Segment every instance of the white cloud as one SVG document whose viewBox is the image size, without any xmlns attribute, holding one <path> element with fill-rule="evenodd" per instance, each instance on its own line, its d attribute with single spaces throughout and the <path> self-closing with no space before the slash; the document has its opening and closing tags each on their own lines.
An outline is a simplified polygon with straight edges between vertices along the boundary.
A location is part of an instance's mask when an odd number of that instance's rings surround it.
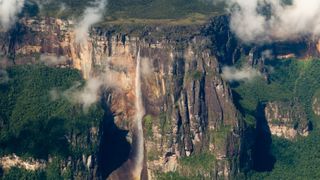
<svg viewBox="0 0 320 180">
<path fill-rule="evenodd" d="M 72 102 L 83 105 L 84 110 L 87 111 L 89 107 L 98 101 L 100 96 L 100 90 L 103 84 L 103 80 L 102 82 L 99 78 L 92 78 L 87 80 L 85 85 L 83 89 L 78 89 L 79 85 L 77 85 L 70 89 L 65 92 L 64 91 L 64 96 L 69 100 Z"/>
<path fill-rule="evenodd" d="M 247 43 L 251 43 L 255 42 L 262 43 L 277 40 L 288 40 L 308 35 L 316 36 L 320 35 L 320 11 L 320 0 L 292 0 L 292 4 L 288 5 L 283 3 L 279 0 L 229 0 L 228 2 L 231 9 L 231 18 L 230 27 L 240 39 Z M 269 9 L 267 13 L 262 13 L 261 9 Z M 264 14 L 269 14 L 268 16 Z"/>
<path fill-rule="evenodd" d="M 15 23 L 17 14 L 19 14 L 21 11 L 24 5 L 25 0 L 0 0 L 0 18 L 1 28 L 5 30 L 7 30 Z"/>
<path fill-rule="evenodd" d="M 77 82 L 70 88 L 63 92 L 56 89 L 55 88 L 48 92 L 50 96 L 52 101 L 55 101 L 61 98 L 66 98 L 69 102 L 82 105 L 84 112 L 87 112 L 89 108 L 99 100 L 100 96 L 100 91 L 103 86 L 103 81 L 102 81 L 98 78 L 91 78 L 86 81 L 84 87 L 79 87 L 82 85 L 78 82 Z"/>
<path fill-rule="evenodd" d="M 222 77 L 224 80 L 232 82 L 237 81 L 250 81 L 257 77 L 261 76 L 261 73 L 257 70 L 250 67 L 246 67 L 239 69 L 233 67 L 226 66 L 222 68 Z"/>
<path fill-rule="evenodd" d="M 103 89 L 112 88 L 117 88 L 119 91 L 126 83 L 122 82 L 117 79 L 120 75 L 118 72 L 112 70 L 107 66 L 104 70 L 104 72 L 102 72 L 94 77 L 89 77 L 86 81 L 83 88 L 81 83 L 77 82 L 70 88 L 64 91 L 60 91 L 54 88 L 49 93 L 50 96 L 53 101 L 57 100 L 60 98 L 66 98 L 69 102 L 82 105 L 83 107 L 84 112 L 87 112 L 90 107 L 94 104 L 99 101 Z"/>
<path fill-rule="evenodd" d="M 105 0 L 98 0 L 100 1 L 96 1 L 92 7 L 88 7 L 85 11 L 81 21 L 78 24 L 78 25 L 75 30 L 76 36 L 76 40 L 79 44 L 80 43 L 84 41 L 87 40 L 88 36 L 88 33 L 91 26 L 99 22 L 102 18 L 104 11 L 105 8 L 107 4 L 107 1 Z"/>
</svg>

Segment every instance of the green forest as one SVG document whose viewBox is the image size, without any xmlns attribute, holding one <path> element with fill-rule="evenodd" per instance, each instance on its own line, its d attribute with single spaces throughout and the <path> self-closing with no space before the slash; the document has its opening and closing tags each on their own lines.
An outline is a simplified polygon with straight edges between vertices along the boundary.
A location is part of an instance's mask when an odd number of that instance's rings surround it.
<svg viewBox="0 0 320 180">
<path fill-rule="evenodd" d="M 7 69 L 7 73 L 10 79 L 7 82 L 3 81 L 0 85 L 0 156 L 14 153 L 24 158 L 30 157 L 47 160 L 49 156 L 64 159 L 70 156 L 74 157 L 82 154 L 91 153 L 96 150 L 96 147 L 80 148 L 72 146 L 67 140 L 66 136 L 71 132 L 80 135 L 85 132 L 91 127 L 99 125 L 102 119 L 103 113 L 102 108 L 98 105 L 91 107 L 88 113 L 83 112 L 81 105 L 73 104 L 68 101 L 66 97 L 60 97 L 60 99 L 53 99 L 52 94 L 49 92 L 54 89 L 62 92 L 73 86 L 75 82 L 83 83 L 80 72 L 74 70 L 59 68 L 51 68 L 40 65 L 25 65 L 21 66 L 15 66 Z M 4 175 L 5 179 L 26 179 L 25 176 L 31 178 L 37 176 L 44 176 L 44 174 L 39 172 L 28 172 L 24 170 L 13 168 L 9 173 Z M 54 169 L 54 165 L 49 164 L 48 169 Z M 51 172 L 52 176 L 57 174 Z"/>
<path fill-rule="evenodd" d="M 223 10 L 222 5 L 213 4 L 212 1 L 202 0 L 107 0 L 107 6 L 105 10 L 105 15 L 114 19 L 121 18 L 163 19 L 168 19 L 183 18 L 193 13 L 208 14 L 215 12 L 222 12 Z M 45 15 L 51 16 L 68 17 L 77 17 L 83 13 L 86 7 L 90 7 L 95 0 L 76 0 L 78 1 L 70 0 L 67 1 L 63 0 L 51 0 L 44 3 L 40 14 Z"/>
<path fill-rule="evenodd" d="M 268 81 L 261 77 L 259 77 L 252 81 L 239 83 L 233 85 L 233 90 L 236 97 L 236 101 L 245 117 L 247 124 L 255 126 L 254 116 L 257 110 L 259 103 L 271 101 L 282 101 L 295 100 L 301 104 L 308 116 L 308 120 L 312 122 L 314 129 L 307 138 L 299 137 L 295 140 L 291 141 L 276 137 L 272 137 L 271 154 L 275 157 L 276 161 L 271 172 L 259 172 L 251 171 L 248 175 L 248 179 L 304 179 L 308 176 L 308 179 L 315 179 L 320 176 L 320 168 L 318 165 L 320 162 L 320 156 L 319 152 L 320 146 L 320 135 L 319 122 L 320 118 L 315 115 L 312 110 L 312 100 L 314 96 L 318 96 L 320 88 L 320 61 L 317 59 L 290 59 L 288 60 L 270 60 L 266 62 L 266 66 L 270 69 L 270 76 Z"/>
</svg>

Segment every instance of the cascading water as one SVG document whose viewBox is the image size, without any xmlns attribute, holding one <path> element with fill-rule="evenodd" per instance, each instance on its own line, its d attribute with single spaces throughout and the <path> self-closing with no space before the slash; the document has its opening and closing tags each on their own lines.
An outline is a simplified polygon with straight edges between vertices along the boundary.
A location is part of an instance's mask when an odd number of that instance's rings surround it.
<svg viewBox="0 0 320 180">
<path fill-rule="evenodd" d="M 134 172 L 133 170 L 134 179 L 140 179 L 142 170 L 143 169 L 144 151 L 144 140 L 142 123 L 142 119 L 144 115 L 145 111 L 143 106 L 141 88 L 141 73 L 140 68 L 141 64 L 140 49 L 138 50 L 136 67 L 135 88 L 135 92 L 136 96 L 135 103 L 136 108 L 135 125 L 136 147 L 135 154 L 134 161 L 135 159 Z"/>
</svg>

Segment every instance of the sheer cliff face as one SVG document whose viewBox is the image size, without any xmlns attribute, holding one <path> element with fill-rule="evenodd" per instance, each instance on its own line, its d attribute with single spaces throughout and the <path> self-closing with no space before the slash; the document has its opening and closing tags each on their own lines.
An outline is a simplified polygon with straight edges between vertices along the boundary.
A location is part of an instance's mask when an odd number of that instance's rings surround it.
<svg viewBox="0 0 320 180">
<path fill-rule="evenodd" d="M 107 63 L 108 69 L 107 76 L 118 77 L 119 84 L 111 91 L 110 106 L 115 116 L 115 123 L 123 129 L 131 129 L 135 112 L 134 103 L 134 79 L 136 75 L 134 69 L 136 61 L 137 50 L 140 49 L 141 59 L 141 85 L 143 102 L 146 112 L 144 119 L 145 149 L 145 165 L 149 178 L 155 178 L 155 172 L 166 172 L 177 171 L 183 174 L 183 169 L 179 164 L 180 158 L 206 153 L 213 154 L 215 158 L 215 166 L 207 176 L 208 178 L 223 177 L 228 177 L 237 171 L 237 163 L 240 141 L 238 133 L 239 120 L 231 99 L 229 89 L 220 77 L 218 63 L 216 59 L 205 46 L 210 42 L 201 36 L 197 36 L 180 44 L 169 40 L 160 40 L 155 43 L 148 42 L 145 37 L 116 36 L 110 35 L 109 37 L 103 36 L 93 36 L 95 60 L 95 64 L 102 66 Z M 93 72 L 97 71 L 93 68 Z"/>
<path fill-rule="evenodd" d="M 279 137 L 283 137 L 287 139 L 294 139 L 297 135 L 306 136 L 309 134 L 309 130 L 307 116 L 300 104 L 296 102 L 272 102 L 268 103 L 265 109 L 266 120 L 267 120 L 270 130 L 271 134 Z"/>
<path fill-rule="evenodd" d="M 234 106 L 229 88 L 221 78 L 219 72 L 219 64 L 217 59 L 222 57 L 214 55 L 208 48 L 212 43 L 212 39 L 208 39 L 199 29 L 195 32 L 189 32 L 188 36 L 181 41 L 164 35 L 160 38 L 152 39 L 152 30 L 145 35 L 132 35 L 128 33 L 124 35 L 106 30 L 92 31 L 91 37 L 87 42 L 80 44 L 75 43 L 75 38 L 72 29 L 72 22 L 63 21 L 55 19 L 35 20 L 28 20 L 24 19 L 16 28 L 7 34 L 2 34 L 1 53 L 6 59 L 0 66 L 6 66 L 14 64 L 37 63 L 41 58 L 40 54 L 47 54 L 66 57 L 67 61 L 56 65 L 60 67 L 72 67 L 80 70 L 85 78 L 100 76 L 106 76 L 106 88 L 107 104 L 113 115 L 114 121 L 117 127 L 129 131 L 128 139 L 134 141 L 134 135 L 132 129 L 136 111 L 135 106 L 135 95 L 136 57 L 139 48 L 141 55 L 141 87 L 143 103 L 146 112 L 143 121 L 145 149 L 143 177 L 155 178 L 157 173 L 176 171 L 185 176 L 196 176 L 198 172 L 194 174 L 185 171 L 185 167 L 181 165 L 180 159 L 206 154 L 213 155 L 214 166 L 208 171 L 200 172 L 205 178 L 232 177 L 239 171 L 240 142 L 241 134 L 240 119 Z M 97 154 L 90 158 L 99 160 L 103 154 Z M 96 169 L 93 163 L 89 168 Z M 167 34 L 173 33 L 171 28 Z M 100 134 L 105 134 L 101 128 Z M 105 142 L 101 141 L 100 145 Z"/>
</svg>

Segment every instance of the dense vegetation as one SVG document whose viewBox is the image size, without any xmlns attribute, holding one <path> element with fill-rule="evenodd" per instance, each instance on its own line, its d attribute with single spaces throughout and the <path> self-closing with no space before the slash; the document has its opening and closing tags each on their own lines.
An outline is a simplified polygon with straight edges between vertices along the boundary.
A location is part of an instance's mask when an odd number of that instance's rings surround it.
<svg viewBox="0 0 320 180">
<path fill-rule="evenodd" d="M 271 146 L 272 153 L 275 157 L 277 161 L 276 162 L 274 168 L 271 172 L 264 172 L 260 173 L 252 172 L 249 179 L 257 179 L 255 180 L 265 179 L 319 179 L 320 175 L 320 169 L 319 165 L 320 161 L 320 157 L 319 152 L 320 146 L 319 142 L 320 134 L 319 130 L 317 130 L 312 133 L 306 138 L 300 138 L 297 142 L 293 142 L 286 140 L 274 137 L 272 147 Z"/>
<path fill-rule="evenodd" d="M 319 151 L 320 147 L 318 143 L 320 139 L 319 120 L 320 118 L 315 115 L 312 110 L 312 99 L 319 90 L 320 88 L 320 83 L 319 79 L 320 75 L 320 60 L 303 59 L 305 60 L 291 59 L 293 60 L 271 60 L 266 62 L 266 64 L 270 69 L 270 77 L 268 81 L 260 77 L 250 82 L 245 82 L 238 84 L 233 84 L 233 90 L 236 97 L 237 103 L 245 117 L 248 124 L 255 127 L 255 122 L 254 117 L 257 111 L 258 106 L 260 102 L 294 100 L 302 105 L 303 109 L 307 114 L 308 120 L 312 122 L 314 128 L 310 135 L 306 138 L 301 137 L 294 141 L 293 142 L 272 136 L 271 152 L 276 160 L 273 170 L 269 172 L 249 172 L 249 179 L 306 179 L 315 179 L 320 177 L 320 169 L 317 165 L 320 161 Z"/>
<path fill-rule="evenodd" d="M 241 110 L 247 117 L 254 116 L 258 103 L 272 101 L 284 101 L 295 100 L 303 106 L 310 120 L 316 125 L 315 117 L 312 111 L 312 98 L 320 89 L 320 83 L 318 79 L 320 73 L 318 70 L 320 67 L 320 62 L 317 60 L 301 60 L 294 59 L 290 60 L 271 60 L 265 63 L 269 69 L 270 73 L 268 81 L 261 77 L 259 77 L 252 81 L 238 84 L 239 83 L 233 84 L 233 90 L 237 100 L 237 104 Z"/>
<path fill-rule="evenodd" d="M 124 18 L 163 19 L 182 18 L 192 13 L 196 13 L 207 14 L 214 12 L 222 12 L 223 10 L 220 5 L 213 5 L 212 1 L 200 0 L 108 0 L 108 4 L 104 14 L 114 19 L 119 18 Z M 94 0 L 51 0 L 44 3 L 43 8 L 40 14 L 52 16 L 68 17 L 72 16 L 76 17 L 82 14 L 86 7 L 90 6 Z"/>
<path fill-rule="evenodd" d="M 102 118 L 103 112 L 101 108 L 97 106 L 90 109 L 88 113 L 83 112 L 81 106 L 70 103 L 65 96 L 57 99 L 50 93 L 52 89 L 63 92 L 73 86 L 76 81 L 83 82 L 80 74 L 77 70 L 50 68 L 41 65 L 33 66 L 26 65 L 24 66 L 17 66 L 7 69 L 9 79 L 0 83 L 0 156 L 15 153 L 23 157 L 31 157 L 44 159 L 48 159 L 48 155 L 60 157 L 72 156 L 73 157 L 83 153 L 90 153 L 96 147 L 80 148 L 72 146 L 68 143 L 67 138 L 71 132 L 81 135 L 82 132 L 87 132 L 90 127 L 98 125 Z M 39 174 L 31 174 L 32 176 Z"/>
<path fill-rule="evenodd" d="M 34 171 L 29 171 L 15 167 L 9 170 L 9 172 L 5 173 L 2 178 L 3 179 L 8 180 L 12 180 L 29 179 L 34 179 L 32 180 L 39 179 L 44 179 L 46 178 L 45 173 L 44 171 L 38 171 L 32 172 Z"/>
<path fill-rule="evenodd" d="M 151 18 L 155 19 L 172 18 L 180 18 L 185 16 L 191 13 L 199 13 L 206 14 L 215 10 L 217 10 L 210 4 L 200 0 L 134 0 L 136 1 L 130 0 L 114 0 L 109 2 L 108 11 L 112 14 L 116 16 L 127 18 L 127 17 L 136 18 Z"/>
</svg>

